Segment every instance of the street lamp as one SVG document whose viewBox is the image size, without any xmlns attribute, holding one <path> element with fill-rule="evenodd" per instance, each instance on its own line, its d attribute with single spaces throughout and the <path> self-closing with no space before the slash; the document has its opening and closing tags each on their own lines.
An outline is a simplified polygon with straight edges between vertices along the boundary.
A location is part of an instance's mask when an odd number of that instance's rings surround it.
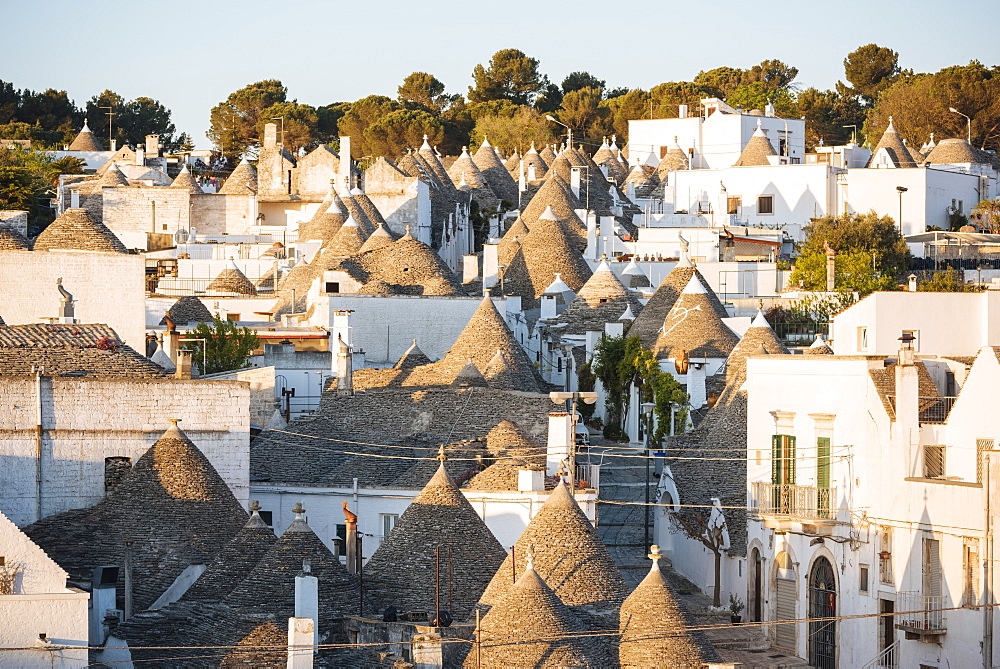
<svg viewBox="0 0 1000 669">
<path fill-rule="evenodd" d="M 650 545 L 650 534 L 651 530 L 650 525 L 651 514 L 650 499 L 650 463 L 649 436 L 651 429 L 651 417 L 656 405 L 650 402 L 641 403 L 641 408 L 642 412 L 645 417 L 644 444 L 644 452 L 646 473 L 645 484 L 645 502 L 644 545 Z"/>
<path fill-rule="evenodd" d="M 899 217 L 898 222 L 901 236 L 903 234 L 902 211 L 902 197 L 904 193 L 908 191 L 908 188 L 903 186 L 897 186 L 896 189 L 898 193 L 899 197 Z"/>
<path fill-rule="evenodd" d="M 549 392 L 550 401 L 557 404 L 570 402 L 570 411 L 572 431 L 570 442 L 570 455 L 568 465 L 569 470 L 568 474 L 570 483 L 570 489 L 575 498 L 576 490 L 576 480 L 575 476 L 576 458 L 576 433 L 575 429 L 577 400 L 581 400 L 587 404 L 595 404 L 598 398 L 598 392 Z"/>
<path fill-rule="evenodd" d="M 545 118 L 550 121 L 559 124 L 567 129 L 568 141 L 568 147 L 572 149 L 572 129 L 567 125 L 561 122 L 554 117 L 550 114 L 546 114 Z"/>
<path fill-rule="evenodd" d="M 967 141 L 971 146 L 971 118 L 965 114 L 959 111 L 955 107 L 950 107 L 949 111 L 953 113 L 959 114 L 967 119 Z"/>
</svg>

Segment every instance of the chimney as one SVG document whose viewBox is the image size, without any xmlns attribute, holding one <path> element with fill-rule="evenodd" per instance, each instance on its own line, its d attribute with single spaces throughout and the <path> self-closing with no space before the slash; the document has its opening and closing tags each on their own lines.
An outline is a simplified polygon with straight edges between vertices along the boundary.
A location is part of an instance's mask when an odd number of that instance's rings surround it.
<svg viewBox="0 0 1000 669">
<path fill-rule="evenodd" d="M 586 223 L 586 238 L 587 246 L 585 252 L 585 257 L 592 260 L 597 260 L 598 256 L 598 248 L 599 244 L 597 216 L 596 212 L 588 212 L 585 219 Z"/>
<path fill-rule="evenodd" d="M 555 412 L 548 415 L 548 434 L 546 458 L 546 467 L 549 475 L 555 475 L 564 461 L 568 463 L 574 438 L 573 416 L 566 412 Z"/>
<path fill-rule="evenodd" d="M 145 146 L 146 150 L 146 154 L 153 158 L 158 158 L 160 149 L 159 144 L 159 135 L 151 134 L 153 135 L 146 135 L 145 139 L 146 141 Z"/>
<path fill-rule="evenodd" d="M 174 379 L 188 380 L 192 378 L 192 351 L 188 350 L 176 350 L 176 369 L 174 375 Z"/>
<path fill-rule="evenodd" d="M 558 307 L 555 295 L 543 294 L 540 299 L 540 319 L 546 320 L 555 318 L 558 314 Z"/>
<path fill-rule="evenodd" d="M 135 165 L 140 166 L 145 166 L 145 152 L 144 145 L 140 144 L 136 147 L 135 158 Z"/>
<path fill-rule="evenodd" d="M 347 568 L 350 573 L 359 573 L 358 564 L 359 560 L 358 551 L 357 515 L 350 511 L 346 501 L 342 501 L 345 518 L 345 524 L 346 530 L 345 535 Z"/>
<path fill-rule="evenodd" d="M 605 322 L 605 334 L 610 337 L 618 337 L 624 335 L 624 323 L 620 321 Z"/>
<path fill-rule="evenodd" d="M 692 409 L 698 409 L 705 405 L 707 400 L 706 381 L 707 370 L 705 364 L 696 362 L 690 362 L 688 368 L 686 376 L 687 380 L 687 386 L 686 390 L 689 397 L 689 404 Z"/>
<path fill-rule="evenodd" d="M 65 324 L 72 324 L 76 322 L 74 317 L 75 313 L 74 306 L 75 301 L 70 293 L 62 286 L 62 278 L 57 278 L 57 288 L 60 294 L 60 301 L 59 322 Z"/>
<path fill-rule="evenodd" d="M 498 245 L 494 243 L 487 243 L 483 245 L 483 287 L 484 291 L 488 290 L 498 283 L 499 264 L 498 255 Z"/>
<path fill-rule="evenodd" d="M 352 353 L 350 347 L 338 336 L 337 345 L 335 350 L 336 362 L 337 389 L 340 394 L 353 395 L 353 366 Z"/>
<path fill-rule="evenodd" d="M 683 119 L 688 118 L 689 109 L 688 105 L 684 104 L 680 104 L 678 108 L 678 118 Z"/>
<path fill-rule="evenodd" d="M 117 140 L 111 138 L 110 143 L 110 149 L 112 152 L 116 152 L 117 148 Z"/>
<path fill-rule="evenodd" d="M 351 316 L 354 310 L 333 310 L 334 317 L 333 322 L 333 328 L 331 332 L 331 340 L 336 336 L 343 340 L 348 347 L 353 347 L 352 335 Z"/>
<path fill-rule="evenodd" d="M 479 260 L 477 254 L 463 255 L 463 283 L 467 283 L 479 278 Z"/>
<path fill-rule="evenodd" d="M 528 164 L 526 177 L 528 181 L 533 182 L 537 180 L 537 162 L 532 162 Z M 523 160 L 522 163 L 523 166 Z"/>
<path fill-rule="evenodd" d="M 571 175 L 570 186 L 573 193 L 576 198 L 580 198 L 581 188 L 581 179 L 582 167 L 571 167 Z"/>
<path fill-rule="evenodd" d="M 264 149 L 275 148 L 277 144 L 277 124 L 273 123 L 267 123 L 264 127 L 264 136 L 263 147 Z"/>
<path fill-rule="evenodd" d="M 316 649 L 309 646 L 315 646 L 316 630 L 316 623 L 312 618 L 292 617 L 288 619 L 288 655 L 286 665 L 287 669 L 313 669 L 313 656 Z"/>
<path fill-rule="evenodd" d="M 894 408 L 897 433 L 903 440 L 903 446 L 911 450 L 919 441 L 919 385 L 917 368 L 914 362 L 913 337 L 912 333 L 904 331 L 899 339 L 900 345 L 897 364 L 895 366 L 894 390 L 895 396 Z M 916 471 L 913 475 L 920 475 Z"/>
<path fill-rule="evenodd" d="M 911 273 L 908 277 L 907 291 L 912 292 L 917 292 L 918 288 L 917 287 L 918 283 L 916 275 Z"/>
<path fill-rule="evenodd" d="M 70 208 L 80 208 L 80 193 L 75 190 L 70 190 Z"/>
<path fill-rule="evenodd" d="M 545 487 L 544 476 L 546 471 L 540 470 L 519 469 L 518 472 L 518 492 L 537 492 L 544 491 Z"/>
<path fill-rule="evenodd" d="M 345 197 L 349 195 L 354 186 L 353 175 L 351 168 L 351 137 L 340 137 L 340 157 L 338 175 L 338 180 L 339 186 L 338 190 L 341 197 Z"/>
<path fill-rule="evenodd" d="M 316 631 L 318 624 L 318 578 L 311 573 L 311 564 L 309 560 L 303 560 L 302 571 L 294 578 L 294 614 L 296 619 L 308 619 L 312 623 L 313 634 L 308 643 L 314 646 L 313 651 L 319 650 L 315 647 L 318 642 L 318 635 Z"/>
</svg>

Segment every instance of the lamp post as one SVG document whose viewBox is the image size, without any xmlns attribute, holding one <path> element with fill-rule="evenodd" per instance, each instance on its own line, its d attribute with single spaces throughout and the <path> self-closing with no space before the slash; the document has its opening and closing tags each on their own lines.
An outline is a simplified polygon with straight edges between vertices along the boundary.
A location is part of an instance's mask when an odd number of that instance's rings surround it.
<svg viewBox="0 0 1000 669">
<path fill-rule="evenodd" d="M 959 114 L 967 119 L 967 141 L 971 146 L 971 118 L 965 114 L 959 111 L 955 107 L 950 107 L 949 111 L 953 113 Z"/>
<path fill-rule="evenodd" d="M 571 419 L 572 433 L 570 440 L 570 450 L 568 466 L 568 473 L 571 493 L 575 496 L 576 492 L 576 474 L 575 470 L 576 462 L 576 435 L 575 430 L 577 401 L 580 400 L 588 404 L 595 404 L 599 396 L 597 392 L 551 392 L 549 395 L 551 401 L 556 404 L 564 403 L 569 403 L 569 407 Z"/>
<path fill-rule="evenodd" d="M 568 147 L 572 149 L 572 129 L 567 125 L 559 121 L 553 116 L 550 114 L 546 114 L 545 118 L 550 121 L 559 124 L 567 129 L 568 143 Z"/>
<path fill-rule="evenodd" d="M 896 189 L 898 193 L 899 197 L 899 217 L 898 222 L 901 236 L 903 234 L 902 211 L 902 197 L 904 193 L 908 191 L 908 188 L 903 186 L 897 186 Z"/>
<path fill-rule="evenodd" d="M 645 417 L 644 444 L 644 451 L 646 475 L 645 480 L 645 500 L 644 545 L 650 545 L 651 522 L 650 491 L 650 465 L 649 434 L 651 430 L 651 417 L 656 404 L 649 402 L 641 403 L 642 412 Z"/>
</svg>

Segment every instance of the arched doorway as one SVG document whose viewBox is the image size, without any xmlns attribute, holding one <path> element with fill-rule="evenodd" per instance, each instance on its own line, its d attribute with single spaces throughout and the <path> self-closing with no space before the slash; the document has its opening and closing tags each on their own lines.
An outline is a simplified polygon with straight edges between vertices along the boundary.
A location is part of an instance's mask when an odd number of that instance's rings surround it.
<svg viewBox="0 0 1000 669">
<path fill-rule="evenodd" d="M 809 579 L 809 618 L 808 657 L 810 665 L 819 669 L 836 669 L 836 620 L 821 620 L 825 618 L 834 618 L 837 614 L 837 595 L 834 569 L 828 559 L 819 556 L 814 563 Z"/>
<path fill-rule="evenodd" d="M 790 555 L 783 551 L 778 553 L 775 559 L 775 621 L 790 621 L 797 620 L 795 568 Z M 775 624 L 774 643 L 776 647 L 797 653 L 797 623 L 792 622 L 782 623 Z"/>
<path fill-rule="evenodd" d="M 763 588 L 762 570 L 763 564 L 761 553 L 758 548 L 754 548 L 751 553 L 749 577 L 750 581 L 750 591 L 748 613 L 748 618 L 750 622 L 760 622 L 762 618 Z"/>
</svg>

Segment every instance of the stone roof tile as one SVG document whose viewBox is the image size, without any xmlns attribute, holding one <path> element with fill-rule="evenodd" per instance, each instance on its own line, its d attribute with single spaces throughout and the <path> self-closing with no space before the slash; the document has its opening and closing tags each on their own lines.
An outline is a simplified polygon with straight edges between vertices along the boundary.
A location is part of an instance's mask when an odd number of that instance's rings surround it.
<svg viewBox="0 0 1000 669">
<path fill-rule="evenodd" d="M 33 247 L 35 251 L 62 250 L 76 250 L 119 253 L 128 253 L 127 249 L 115 235 L 101 222 L 95 221 L 85 208 L 68 208 L 42 231 L 35 240 Z"/>
</svg>

